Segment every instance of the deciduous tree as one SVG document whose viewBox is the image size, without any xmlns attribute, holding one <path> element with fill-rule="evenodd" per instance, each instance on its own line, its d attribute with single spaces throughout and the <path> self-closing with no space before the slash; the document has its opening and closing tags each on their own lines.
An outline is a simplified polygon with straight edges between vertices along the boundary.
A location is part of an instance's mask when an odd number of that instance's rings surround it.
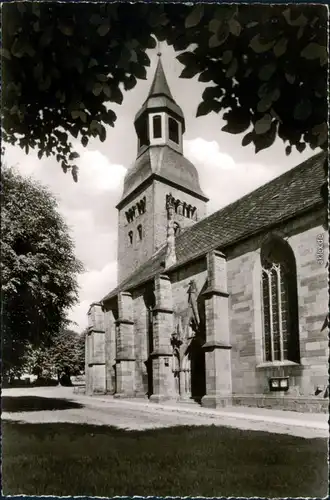
<svg viewBox="0 0 330 500">
<path fill-rule="evenodd" d="M 68 228 L 59 212 L 56 199 L 46 188 L 31 178 L 24 178 L 12 168 L 4 167 L 2 173 L 1 242 L 1 265 L 2 333 L 2 358 L 4 374 L 14 373 L 20 370 L 25 350 L 28 345 L 36 347 L 46 343 L 63 328 L 67 321 L 67 312 L 78 301 L 78 289 L 77 276 L 83 269 L 81 262 L 75 257 L 75 247 Z"/>
</svg>

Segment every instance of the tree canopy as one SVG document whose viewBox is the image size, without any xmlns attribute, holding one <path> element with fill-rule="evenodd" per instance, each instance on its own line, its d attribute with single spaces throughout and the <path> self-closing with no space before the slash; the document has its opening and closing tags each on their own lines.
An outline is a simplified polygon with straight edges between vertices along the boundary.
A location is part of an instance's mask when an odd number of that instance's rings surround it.
<svg viewBox="0 0 330 500">
<path fill-rule="evenodd" d="M 24 357 L 24 370 L 37 376 L 46 378 L 55 377 L 60 378 L 63 373 L 69 377 L 73 375 L 76 375 L 85 370 L 85 333 L 80 334 L 68 328 L 62 329 L 53 336 L 49 345 L 43 345 L 37 348 L 29 345 Z"/>
<path fill-rule="evenodd" d="M 1 255 L 2 336 L 3 371 L 8 374 L 20 368 L 27 345 L 35 347 L 45 344 L 67 324 L 67 312 L 78 301 L 78 289 L 77 276 L 83 269 L 81 262 L 75 256 L 75 247 L 68 228 L 58 210 L 57 201 L 49 191 L 35 180 L 23 177 L 12 168 L 5 167 L 2 171 Z"/>
<path fill-rule="evenodd" d="M 3 22 L 2 45 L 4 85 L 3 94 L 3 136 L 6 142 L 20 145 L 28 153 L 30 148 L 36 148 L 40 159 L 43 155 L 54 155 L 65 171 L 71 169 L 74 179 L 78 179 L 75 160 L 78 156 L 72 147 L 71 138 L 79 138 L 85 147 L 91 137 L 98 137 L 103 142 L 106 138 L 106 125 L 114 126 L 116 118 L 112 103 L 122 104 L 124 91 L 132 89 L 139 79 L 146 79 L 146 67 L 151 64 L 145 50 L 156 47 L 156 38 L 167 41 L 179 53 L 178 59 L 184 66 L 181 78 L 198 77 L 199 81 L 211 83 L 204 92 L 197 110 L 197 117 L 211 112 L 222 113 L 226 124 L 223 130 L 232 134 L 245 133 L 242 144 L 254 143 L 257 152 L 272 145 L 276 137 L 283 139 L 288 155 L 294 146 L 300 152 L 308 145 L 313 148 L 327 148 L 327 7 L 323 5 L 237 5 L 199 4 L 195 6 L 180 4 L 78 3 L 16 3 L 3 4 Z"/>
</svg>

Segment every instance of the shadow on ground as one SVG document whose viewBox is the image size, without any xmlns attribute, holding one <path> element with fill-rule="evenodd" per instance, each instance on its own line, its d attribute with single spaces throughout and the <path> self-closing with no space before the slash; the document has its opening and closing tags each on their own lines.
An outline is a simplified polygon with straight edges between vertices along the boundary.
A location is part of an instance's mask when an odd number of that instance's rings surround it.
<svg viewBox="0 0 330 500">
<path fill-rule="evenodd" d="M 132 496 L 218 496 L 282 498 L 303 497 L 325 497 L 327 490 L 327 439 L 306 439 L 283 435 L 273 435 L 255 431 L 246 431 L 215 426 L 199 427 L 184 426 L 144 431 L 127 431 L 109 427 L 63 423 L 51 424 L 24 424 L 3 422 L 3 439 L 2 483 L 4 494 L 51 495 L 102 496 L 109 497 L 117 495 Z"/>
<path fill-rule="evenodd" d="M 19 412 L 42 411 L 63 410 L 79 408 L 83 408 L 82 404 L 64 399 L 58 398 L 48 398 L 33 396 L 22 396 L 18 397 L 14 396 L 5 396 L 1 398 L 2 412 Z"/>
</svg>

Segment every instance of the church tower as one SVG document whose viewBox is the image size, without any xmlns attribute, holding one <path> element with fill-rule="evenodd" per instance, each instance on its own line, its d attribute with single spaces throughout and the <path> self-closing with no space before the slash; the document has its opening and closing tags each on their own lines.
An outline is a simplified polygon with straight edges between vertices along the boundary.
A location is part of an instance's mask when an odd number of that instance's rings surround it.
<svg viewBox="0 0 330 500">
<path fill-rule="evenodd" d="M 183 156 L 183 135 L 185 131 L 185 119 L 182 111 L 173 98 L 166 79 L 159 53 L 159 58 L 153 81 L 147 98 L 136 115 L 134 123 L 138 142 L 136 161 L 126 173 L 122 197 L 117 207 L 119 213 L 118 234 L 118 283 L 122 281 L 147 260 L 166 243 L 167 231 L 167 202 L 170 198 L 174 206 L 174 225 L 176 235 L 206 215 L 206 204 L 208 200 L 200 188 L 198 172 L 193 164 Z"/>
</svg>

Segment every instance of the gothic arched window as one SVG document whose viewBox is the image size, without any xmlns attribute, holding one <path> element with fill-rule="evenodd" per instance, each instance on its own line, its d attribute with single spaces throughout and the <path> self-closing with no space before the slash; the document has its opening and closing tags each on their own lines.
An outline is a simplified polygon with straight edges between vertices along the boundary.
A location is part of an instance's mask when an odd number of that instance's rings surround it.
<svg viewBox="0 0 330 500">
<path fill-rule="evenodd" d="M 161 116 L 162 115 L 155 115 L 153 118 L 153 138 L 161 138 L 162 136 Z"/>
<path fill-rule="evenodd" d="M 138 235 L 139 240 L 142 240 L 143 234 L 142 229 L 142 225 L 140 225 L 137 227 Z"/>
<path fill-rule="evenodd" d="M 265 361 L 271 362 L 288 360 L 295 362 L 300 362 L 299 343 L 298 304 L 296 266 L 294 254 L 289 244 L 279 237 L 271 237 L 261 248 L 262 280 L 263 316 L 264 354 Z"/>
<path fill-rule="evenodd" d="M 179 144 L 179 126 L 178 122 L 174 119 L 170 117 L 169 117 L 168 121 L 169 131 L 169 139 L 176 143 L 177 144 Z"/>
<path fill-rule="evenodd" d="M 129 237 L 129 241 L 132 246 L 133 240 L 133 231 L 129 231 L 128 235 Z"/>
<path fill-rule="evenodd" d="M 136 126 L 137 133 L 139 146 L 140 149 L 140 147 L 149 145 L 148 123 L 146 118 L 142 118 Z"/>
</svg>

